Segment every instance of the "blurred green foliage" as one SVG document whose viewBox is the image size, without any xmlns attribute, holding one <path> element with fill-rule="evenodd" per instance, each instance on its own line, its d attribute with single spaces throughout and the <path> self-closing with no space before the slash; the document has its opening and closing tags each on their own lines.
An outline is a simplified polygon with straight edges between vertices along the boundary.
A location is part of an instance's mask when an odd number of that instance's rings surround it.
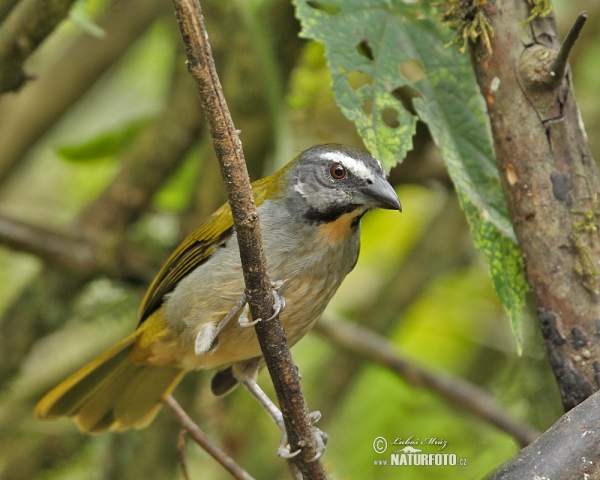
<svg viewBox="0 0 600 480">
<path fill-rule="evenodd" d="M 17 370 L 0 387 L 0 479 L 182 479 L 176 446 L 178 427 L 167 410 L 149 427 L 141 431 L 85 436 L 68 420 L 42 424 L 32 417 L 34 402 L 51 386 L 132 330 L 137 323 L 136 310 L 144 289 L 141 285 L 95 277 L 77 293 L 63 321 L 39 332 Z M 514 439 L 478 418 L 449 405 L 444 398 L 409 384 L 381 366 L 362 360 L 342 390 L 331 395 L 322 375 L 343 369 L 337 348 L 324 338 L 311 333 L 293 349 L 310 408 L 331 412 L 318 423 L 331 437 L 323 461 L 334 478 L 363 479 L 478 479 L 519 450 Z M 1 213 L 51 228 L 68 228 L 87 205 L 94 201 L 120 170 L 122 157 L 152 121 L 161 116 L 169 101 L 174 68 L 182 61 L 180 39 L 171 14 L 161 14 L 139 38 L 29 149 L 16 170 L 0 184 Z M 254 177 L 280 167 L 301 150 L 316 143 L 334 141 L 363 146 L 353 124 L 342 115 L 336 104 L 322 44 L 297 40 L 300 27 L 288 2 L 277 0 L 242 2 L 205 0 L 203 6 L 219 69 L 235 122 L 244 123 L 241 136 Z M 561 415 L 561 405 L 534 317 L 525 314 L 521 357 L 483 259 L 476 252 L 464 223 L 455 222 L 451 235 L 439 241 L 467 254 L 467 261 L 450 263 L 431 252 L 430 261 L 439 265 L 436 275 L 421 280 L 418 272 L 406 272 L 424 284 L 409 301 L 391 312 L 394 323 L 382 332 L 415 362 L 463 377 L 488 389 L 510 415 L 543 431 Z M 439 169 L 439 154 L 428 134 L 413 139 L 420 156 L 391 171 L 405 213 L 376 212 L 363 219 L 361 258 L 325 314 L 376 327 L 379 321 L 363 311 L 395 304 L 395 299 L 382 296 L 385 287 L 421 248 L 433 222 L 453 221 L 439 214 L 455 194 L 441 176 L 421 174 L 417 164 Z M 287 464 L 275 456 L 280 433 L 256 403 L 241 388 L 222 400 L 212 397 L 207 387 L 208 373 L 190 374 L 174 394 L 204 431 L 255 478 L 288 478 Z M 210 214 L 224 198 L 209 141 L 204 131 L 154 199 L 143 218 L 120 234 L 127 239 L 158 248 L 157 264 L 187 232 Z M 598 92 L 600 32 L 586 26 L 571 60 L 576 91 L 594 155 L 600 157 L 600 101 Z M 372 450 L 377 436 L 426 439 L 433 437 L 447 441 L 446 452 L 468 460 L 464 467 L 374 467 L 374 461 L 383 458 Z M 28 309 L 48 311 L 58 308 L 51 303 L 22 302 L 31 283 L 44 277 L 45 268 L 36 257 L 2 248 L 0 252 L 0 307 L 3 316 Z M 40 76 L 88 33 L 67 21 L 31 60 L 30 67 Z M 226 479 L 230 476 L 196 445 L 188 441 L 185 450 L 191 478 Z M 597 1 L 569 2 L 555 1 L 561 36 L 582 7 L 588 9 L 590 26 L 600 17 Z M 0 128 L 27 99 L 28 86 L 19 93 L 0 98 Z M 121 7 L 99 1 L 86 4 L 89 19 L 100 26 L 103 15 Z M 258 380 L 273 397 L 268 376 L 263 372 Z M 21 120 L 23 132 L 28 128 L 27 119 Z M 404 178 L 417 178 L 408 185 Z"/>
<path fill-rule="evenodd" d="M 336 13 L 329 13 L 322 5 L 299 0 L 295 2 L 303 26 L 302 34 L 325 45 L 337 103 L 346 116 L 354 122 L 366 146 L 389 168 L 405 157 L 412 144 L 417 118 L 427 124 L 430 132 L 443 157 L 470 225 L 475 245 L 482 253 L 489 266 L 494 286 L 509 315 L 518 344 L 521 349 L 521 324 L 527 286 L 514 233 L 500 184 L 491 140 L 485 119 L 485 111 L 469 58 L 456 49 L 447 47 L 455 33 L 442 26 L 436 17 L 437 13 L 427 2 L 390 4 L 382 0 L 329 2 L 329 8 L 337 3 Z M 359 89 L 352 84 L 352 74 L 365 78 Z M 355 48 L 358 54 L 350 55 Z"/>
</svg>

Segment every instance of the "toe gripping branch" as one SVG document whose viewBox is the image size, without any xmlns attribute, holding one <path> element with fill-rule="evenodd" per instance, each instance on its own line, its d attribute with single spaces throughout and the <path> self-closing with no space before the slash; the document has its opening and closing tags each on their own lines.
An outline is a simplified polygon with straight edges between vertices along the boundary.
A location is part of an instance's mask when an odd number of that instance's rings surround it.
<svg viewBox="0 0 600 480">
<path fill-rule="evenodd" d="M 284 281 L 280 280 L 279 281 L 271 282 L 272 292 L 274 300 L 274 304 L 273 308 L 274 312 L 272 316 L 266 319 L 265 320 L 266 321 L 272 320 L 284 310 L 286 302 L 285 301 L 285 297 L 281 296 L 277 291 L 284 285 Z M 246 306 L 241 314 L 238 319 L 238 324 L 242 327 L 251 327 L 264 320 L 263 319 L 259 318 L 253 321 L 248 321 L 248 314 L 249 310 Z M 245 293 L 243 296 L 245 304 L 246 297 Z"/>
<path fill-rule="evenodd" d="M 218 346 L 218 336 L 228 323 L 241 311 L 238 321 L 239 326 L 244 327 L 251 327 L 263 320 L 259 318 L 253 321 L 248 321 L 248 316 L 249 310 L 247 304 L 247 295 L 243 293 L 233 307 L 217 325 L 213 323 L 207 323 L 201 327 L 196 337 L 195 344 L 195 355 L 201 355 L 214 352 Z M 274 312 L 272 316 L 266 319 L 266 321 L 271 320 L 284 310 L 286 302 L 284 297 L 277 292 L 283 285 L 284 281 L 277 281 L 271 283 L 274 302 Z"/>
<path fill-rule="evenodd" d="M 254 379 L 249 378 L 245 378 L 241 380 L 242 385 L 252 394 L 263 407 L 278 426 L 282 432 L 282 436 L 280 444 L 277 450 L 277 455 L 283 458 L 290 459 L 301 453 L 302 448 L 292 452 L 288 441 L 288 437 L 281 412 L 259 386 Z M 316 461 L 323 455 L 328 439 L 328 435 L 313 425 L 321 418 L 321 414 L 318 410 L 309 414 L 315 440 L 317 444 L 317 452 L 313 458 L 307 461 L 312 462 Z"/>
</svg>

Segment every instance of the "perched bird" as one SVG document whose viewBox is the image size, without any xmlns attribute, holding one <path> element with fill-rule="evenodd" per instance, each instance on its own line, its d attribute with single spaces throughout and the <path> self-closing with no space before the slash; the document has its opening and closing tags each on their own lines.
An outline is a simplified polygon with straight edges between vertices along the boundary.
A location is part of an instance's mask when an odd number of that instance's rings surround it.
<svg viewBox="0 0 600 480">
<path fill-rule="evenodd" d="M 108 429 L 119 430 L 144 427 L 152 421 L 165 399 L 188 371 L 196 369 L 216 369 L 211 386 L 216 395 L 225 394 L 239 383 L 256 377 L 261 357 L 261 351 L 252 325 L 259 320 L 251 320 L 245 306 L 244 283 L 237 241 L 229 205 L 225 204 L 183 242 L 170 257 L 151 285 L 141 305 L 139 326 L 129 337 L 58 385 L 39 402 L 34 413 L 42 420 L 63 416 L 73 417 L 83 431 L 94 433 Z M 324 144 L 307 149 L 278 172 L 254 183 L 253 190 L 258 209 L 269 276 L 274 281 L 274 297 L 290 346 L 302 338 L 319 318 L 346 275 L 352 270 L 358 260 L 361 216 L 373 208 L 402 210 L 397 195 L 385 178 L 381 164 L 369 154 L 344 145 Z"/>
</svg>

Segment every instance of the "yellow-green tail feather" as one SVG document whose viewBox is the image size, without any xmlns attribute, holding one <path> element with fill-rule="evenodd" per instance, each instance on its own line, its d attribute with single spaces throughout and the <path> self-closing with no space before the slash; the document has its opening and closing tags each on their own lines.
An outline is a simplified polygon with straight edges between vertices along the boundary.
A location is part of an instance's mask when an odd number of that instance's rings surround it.
<svg viewBox="0 0 600 480">
<path fill-rule="evenodd" d="M 149 366 L 135 363 L 130 355 L 140 331 L 139 330 L 129 337 L 61 383 L 46 395 L 38 404 L 35 411 L 36 416 L 41 419 L 49 419 L 65 416 L 73 417 L 84 432 L 95 433 L 108 429 L 119 430 L 144 427 L 152 421 L 162 405 L 164 398 L 170 394 L 184 375 L 184 371 L 174 366 Z"/>
</svg>

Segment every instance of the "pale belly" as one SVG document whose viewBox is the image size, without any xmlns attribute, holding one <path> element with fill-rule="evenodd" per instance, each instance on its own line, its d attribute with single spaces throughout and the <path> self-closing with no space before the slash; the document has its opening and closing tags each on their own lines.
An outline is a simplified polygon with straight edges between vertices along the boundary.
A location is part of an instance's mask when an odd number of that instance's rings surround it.
<svg viewBox="0 0 600 480">
<path fill-rule="evenodd" d="M 183 279 L 165 301 L 164 310 L 167 333 L 159 341 L 148 344 L 147 363 L 177 365 L 187 370 L 198 369 L 213 369 L 261 356 L 261 352 L 254 327 L 240 327 L 236 317 L 231 320 L 218 335 L 218 346 L 207 353 L 196 355 L 194 348 L 196 337 L 206 323 L 218 325 L 239 299 L 244 290 L 243 277 L 235 237 L 223 248 L 216 252 L 212 258 Z M 350 238 L 332 242 L 326 237 L 326 248 L 322 245 L 306 245 L 280 236 L 277 253 L 283 250 L 284 254 L 273 254 L 269 239 L 265 239 L 265 251 L 272 281 L 283 280 L 284 284 L 278 291 L 286 300 L 286 307 L 280 315 L 290 346 L 294 344 L 305 335 L 319 318 L 346 275 L 353 267 L 357 259 L 359 246 L 359 229 L 354 229 Z M 281 248 L 282 243 L 287 246 L 286 250 Z"/>
<path fill-rule="evenodd" d="M 286 332 L 289 345 L 293 345 L 303 337 L 320 317 L 331 297 L 339 285 L 331 284 L 327 287 L 322 280 L 300 284 L 291 283 L 289 288 L 280 288 L 280 294 L 286 298 L 286 307 L 280 315 L 280 319 Z M 186 369 L 211 369 L 261 356 L 261 350 L 253 327 L 241 327 L 238 323 L 237 318 L 233 318 L 220 334 L 218 340 L 218 347 L 211 353 L 200 355 L 195 355 L 192 341 L 187 343 L 184 348 L 185 354 L 181 360 Z"/>
</svg>

